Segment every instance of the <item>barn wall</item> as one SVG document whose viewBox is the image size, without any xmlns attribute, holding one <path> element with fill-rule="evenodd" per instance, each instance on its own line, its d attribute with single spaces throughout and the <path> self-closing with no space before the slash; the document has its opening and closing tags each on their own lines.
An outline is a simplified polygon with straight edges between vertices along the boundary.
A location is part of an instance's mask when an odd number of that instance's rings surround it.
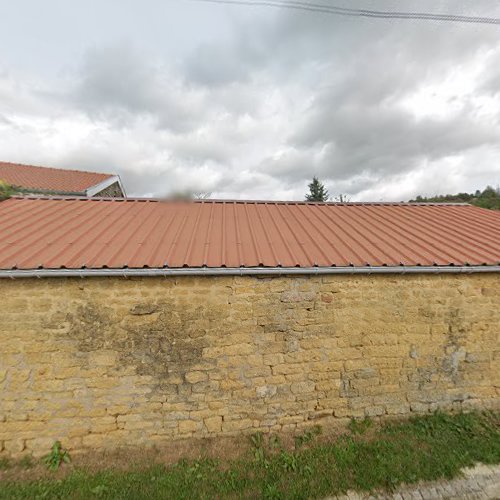
<svg viewBox="0 0 500 500">
<path fill-rule="evenodd" d="M 468 275 L 278 277 L 261 279 L 251 277 L 38 279 L 0 280 L 0 451 L 2 455 L 41 454 L 57 439 L 73 451 L 135 445 L 149 445 L 172 439 L 248 432 L 289 430 L 312 424 L 331 424 L 350 417 L 404 415 L 434 411 L 499 407 L 500 365 L 500 274 Z"/>
</svg>

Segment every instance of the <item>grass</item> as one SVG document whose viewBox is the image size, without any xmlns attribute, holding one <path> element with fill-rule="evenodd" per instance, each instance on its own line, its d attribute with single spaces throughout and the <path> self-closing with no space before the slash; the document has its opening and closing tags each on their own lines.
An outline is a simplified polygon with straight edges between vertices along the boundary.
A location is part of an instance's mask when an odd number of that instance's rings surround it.
<svg viewBox="0 0 500 500">
<path fill-rule="evenodd" d="M 377 427 L 366 421 L 351 424 L 351 431 L 330 441 L 324 435 L 320 441 L 319 432 L 304 433 L 304 439 L 295 440 L 295 450 L 285 450 L 274 436 L 271 440 L 261 435 L 252 435 L 253 452 L 234 460 L 220 461 L 209 459 L 182 461 L 172 466 L 155 465 L 146 469 L 128 471 L 106 470 L 93 474 L 80 470 L 71 471 L 65 478 L 23 482 L 8 481 L 0 484 L 0 498 L 119 498 L 150 499 L 243 498 L 294 499 L 319 498 L 353 489 L 360 490 L 393 489 L 402 482 L 408 483 L 457 476 L 461 468 L 478 463 L 500 463 L 500 413 L 488 412 L 452 415 L 438 414 L 390 423 Z"/>
</svg>

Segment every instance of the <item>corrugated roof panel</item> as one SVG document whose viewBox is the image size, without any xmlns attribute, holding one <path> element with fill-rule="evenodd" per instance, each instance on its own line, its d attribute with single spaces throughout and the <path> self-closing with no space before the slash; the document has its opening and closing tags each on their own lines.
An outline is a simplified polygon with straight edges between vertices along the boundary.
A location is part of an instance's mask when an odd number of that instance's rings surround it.
<svg viewBox="0 0 500 500">
<path fill-rule="evenodd" d="M 410 242 L 399 239 L 399 233 L 391 225 L 387 225 L 384 218 L 378 218 L 379 225 L 377 231 L 373 231 L 373 215 L 366 212 L 367 207 L 353 207 L 351 214 L 352 218 L 358 220 L 362 226 L 364 232 L 371 241 L 376 243 L 385 254 L 389 260 L 394 261 L 400 260 L 401 264 L 410 266 L 415 265 L 422 259 L 430 257 L 425 251 L 418 251 Z"/>
<path fill-rule="evenodd" d="M 425 231 L 414 231 L 414 227 L 416 226 L 421 215 L 419 212 L 415 212 L 410 222 L 405 221 L 402 210 L 393 210 L 387 213 L 382 206 L 375 213 L 371 208 L 373 207 L 367 207 L 371 218 L 376 225 L 378 233 L 382 232 L 385 228 L 388 232 L 387 241 L 391 241 L 399 248 L 403 247 L 408 249 L 408 260 L 413 262 L 415 266 L 422 260 L 432 261 L 433 264 L 444 265 L 457 259 L 450 253 L 443 255 L 442 250 L 439 246 L 437 240 L 440 234 L 435 234 L 433 238 L 427 240 Z M 449 244 L 447 251 L 451 252 L 451 248 Z M 405 263 L 403 257 L 402 264 Z"/>
<path fill-rule="evenodd" d="M 45 269 L 159 268 L 208 267 L 212 268 L 267 267 L 303 267 L 475 265 L 500 265 L 500 213 L 465 205 L 356 203 L 336 204 L 220 201 L 170 202 L 146 200 L 16 197 L 0 203 L 0 269 Z"/>
</svg>

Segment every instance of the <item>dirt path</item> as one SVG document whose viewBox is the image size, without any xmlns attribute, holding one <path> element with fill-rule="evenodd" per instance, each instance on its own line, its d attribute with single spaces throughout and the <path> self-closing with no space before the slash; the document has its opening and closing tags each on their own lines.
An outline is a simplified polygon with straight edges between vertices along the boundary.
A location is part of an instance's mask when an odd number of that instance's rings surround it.
<svg viewBox="0 0 500 500">
<path fill-rule="evenodd" d="M 361 494 L 351 491 L 345 495 L 337 497 L 331 497 L 330 500 L 366 500 L 370 499 L 415 500 L 432 500 L 436 499 L 459 500 L 465 499 L 468 500 L 483 500 L 500 499 L 500 465 L 490 466 L 482 465 L 478 465 L 472 468 L 464 469 L 462 477 L 449 481 L 439 481 L 406 486 L 391 494 L 386 493 L 372 494 Z"/>
</svg>

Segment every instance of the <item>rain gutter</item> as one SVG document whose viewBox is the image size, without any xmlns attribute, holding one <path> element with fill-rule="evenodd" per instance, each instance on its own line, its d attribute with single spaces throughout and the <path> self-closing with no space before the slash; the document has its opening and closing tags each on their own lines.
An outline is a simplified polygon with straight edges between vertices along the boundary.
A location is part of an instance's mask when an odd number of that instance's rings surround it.
<svg viewBox="0 0 500 500">
<path fill-rule="evenodd" d="M 26 270 L 0 270 L 0 278 L 8 278 L 17 279 L 24 278 L 99 277 L 158 277 L 181 276 L 254 276 L 297 275 L 334 275 L 338 274 L 355 275 L 386 274 L 463 274 L 500 272 L 500 265 L 484 265 L 480 266 L 394 266 L 388 267 L 384 266 L 342 267 L 316 267 L 302 268 L 296 267 L 222 268 L 159 268 L 123 269 L 48 269 Z"/>
</svg>

